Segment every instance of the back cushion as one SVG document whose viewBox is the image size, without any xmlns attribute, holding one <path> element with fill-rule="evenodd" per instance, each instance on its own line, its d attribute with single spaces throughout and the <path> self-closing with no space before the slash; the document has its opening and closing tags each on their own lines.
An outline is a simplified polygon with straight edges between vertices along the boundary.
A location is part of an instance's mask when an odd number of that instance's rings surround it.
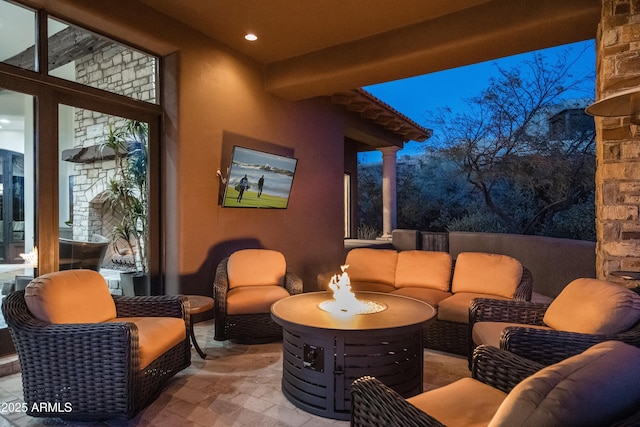
<svg viewBox="0 0 640 427">
<path fill-rule="evenodd" d="M 636 411 L 640 403 L 640 349 L 618 341 L 608 341 L 594 346 L 582 353 L 545 368 L 521 382 L 510 392 L 496 413 L 489 426 L 602 426 L 607 425 Z"/>
<path fill-rule="evenodd" d="M 521 264 L 517 259 L 504 255 L 473 252 L 464 252 L 459 254 L 456 260 L 452 285 L 452 293 L 463 292 L 478 293 L 501 296 L 508 298 L 513 298 L 522 277 L 523 269 Z"/>
<path fill-rule="evenodd" d="M 439 252 L 415 250 L 403 251 L 398 254 L 397 261 L 395 281 L 396 288 L 409 287 L 421 287 L 434 289 L 444 291 L 448 291 L 450 287 L 451 272 L 452 260 L 450 254 L 443 252 Z"/>
<path fill-rule="evenodd" d="M 350 278 L 351 282 L 378 282 L 393 286 L 394 284 L 397 259 L 398 254 L 396 250 L 384 249 L 357 248 L 349 251 L 346 258 L 345 264 L 349 266 L 346 271 Z"/>
<path fill-rule="evenodd" d="M 45 322 L 60 324 L 93 323 L 110 320 L 116 317 L 116 307 L 105 280 L 98 272 L 92 270 L 84 269 L 82 270 L 68 270 L 46 274 L 36 278 L 25 288 L 25 300 L 28 308 L 34 317 Z"/>
<path fill-rule="evenodd" d="M 227 268 L 228 279 L 230 288 L 242 286 L 271 286 L 276 285 L 283 286 L 286 272 L 286 262 L 283 254 L 277 251 L 264 249 L 247 249 L 235 252 L 229 257 Z"/>
<path fill-rule="evenodd" d="M 611 334 L 621 332 L 628 329 L 640 320 L 640 295 L 624 287 L 617 284 L 596 279 L 584 278 L 579 278 L 567 285 L 555 299 L 548 308 L 543 319 L 544 323 L 555 329 L 566 331 L 591 334 Z"/>
</svg>

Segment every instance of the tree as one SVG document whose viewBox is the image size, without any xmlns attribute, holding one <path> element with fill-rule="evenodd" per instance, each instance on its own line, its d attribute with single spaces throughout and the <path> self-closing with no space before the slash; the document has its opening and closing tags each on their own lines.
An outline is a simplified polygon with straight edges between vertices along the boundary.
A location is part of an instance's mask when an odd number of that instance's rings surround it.
<svg viewBox="0 0 640 427">
<path fill-rule="evenodd" d="M 148 271 L 148 188 L 147 171 L 148 149 L 147 141 L 148 137 L 148 124 L 132 120 L 128 120 L 121 126 L 110 125 L 109 131 L 102 145 L 103 149 L 108 148 L 114 153 L 116 166 L 113 175 L 109 178 L 105 195 L 105 200 L 109 207 L 120 220 L 112 230 L 111 237 L 114 248 L 119 251 L 118 244 L 124 245 L 133 256 L 136 270 L 144 273 Z"/>
<path fill-rule="evenodd" d="M 548 234 L 553 228 L 554 219 L 557 214 L 592 199 L 595 169 L 593 121 L 585 123 L 574 123 L 569 127 L 549 128 L 549 119 L 564 105 L 566 111 L 574 110 L 565 101 L 569 92 L 584 89 L 593 79 L 592 75 L 572 75 L 572 67 L 576 60 L 570 61 L 567 56 L 561 56 L 555 64 L 549 64 L 542 55 L 537 54 L 520 66 L 509 70 L 497 66 L 497 75 L 491 79 L 487 88 L 479 95 L 468 100 L 468 108 L 464 111 L 453 112 L 449 109 L 442 110 L 436 117 L 434 131 L 447 156 L 455 162 L 467 181 L 482 199 L 488 211 L 497 217 L 506 232 L 529 234 Z"/>
</svg>

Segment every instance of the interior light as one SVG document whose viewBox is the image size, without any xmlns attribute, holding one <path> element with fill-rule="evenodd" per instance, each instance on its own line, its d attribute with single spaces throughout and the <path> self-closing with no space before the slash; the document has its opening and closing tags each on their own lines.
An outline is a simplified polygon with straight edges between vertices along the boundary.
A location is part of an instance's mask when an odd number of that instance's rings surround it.
<svg viewBox="0 0 640 427">
<path fill-rule="evenodd" d="M 247 33 L 244 37 L 247 41 L 256 41 L 258 38 L 255 34 L 251 33 Z"/>
<path fill-rule="evenodd" d="M 0 119 L 0 123 L 7 124 L 11 122 L 7 119 Z"/>
</svg>

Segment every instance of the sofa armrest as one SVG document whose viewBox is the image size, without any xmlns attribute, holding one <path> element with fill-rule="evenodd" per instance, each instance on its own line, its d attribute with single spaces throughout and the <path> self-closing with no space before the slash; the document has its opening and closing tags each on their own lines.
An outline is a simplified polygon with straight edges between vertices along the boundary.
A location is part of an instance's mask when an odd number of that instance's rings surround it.
<svg viewBox="0 0 640 427">
<path fill-rule="evenodd" d="M 533 288 L 533 278 L 532 274 L 530 270 L 523 266 L 523 272 L 521 280 L 516 289 L 513 300 L 518 301 L 530 301 L 532 296 Z"/>
<path fill-rule="evenodd" d="M 298 294 L 303 292 L 303 284 L 302 279 L 295 274 L 291 270 L 287 269 L 284 286 L 291 296 L 292 295 Z"/>
<path fill-rule="evenodd" d="M 352 403 L 351 412 L 351 427 L 358 427 L 383 426 L 395 427 L 418 426 L 432 426 L 445 427 L 435 419 L 408 402 L 393 390 L 389 388 L 376 378 L 365 376 L 354 381 L 351 388 Z"/>
<path fill-rule="evenodd" d="M 541 326 L 545 325 L 542 320 L 549 304 L 541 303 L 533 303 L 525 301 L 502 300 L 498 300 L 486 298 L 477 298 L 471 301 L 469 312 L 469 323 L 471 328 L 474 323 L 483 321 L 502 322 L 528 324 Z"/>
<path fill-rule="evenodd" d="M 542 369 L 544 365 L 530 360 L 510 352 L 486 345 L 480 345 L 474 351 L 471 369 L 473 378 L 502 391 L 508 393 L 520 382 L 529 376 Z"/>
</svg>

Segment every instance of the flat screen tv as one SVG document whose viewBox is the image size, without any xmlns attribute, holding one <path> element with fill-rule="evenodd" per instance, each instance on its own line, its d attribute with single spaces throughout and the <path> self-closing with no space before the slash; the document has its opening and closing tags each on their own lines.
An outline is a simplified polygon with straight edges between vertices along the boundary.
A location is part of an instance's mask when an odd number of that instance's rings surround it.
<svg viewBox="0 0 640 427">
<path fill-rule="evenodd" d="M 257 208 L 268 208 L 283 209 L 287 208 L 297 163 L 297 159 L 238 146 L 234 146 L 222 207 Z"/>
</svg>

